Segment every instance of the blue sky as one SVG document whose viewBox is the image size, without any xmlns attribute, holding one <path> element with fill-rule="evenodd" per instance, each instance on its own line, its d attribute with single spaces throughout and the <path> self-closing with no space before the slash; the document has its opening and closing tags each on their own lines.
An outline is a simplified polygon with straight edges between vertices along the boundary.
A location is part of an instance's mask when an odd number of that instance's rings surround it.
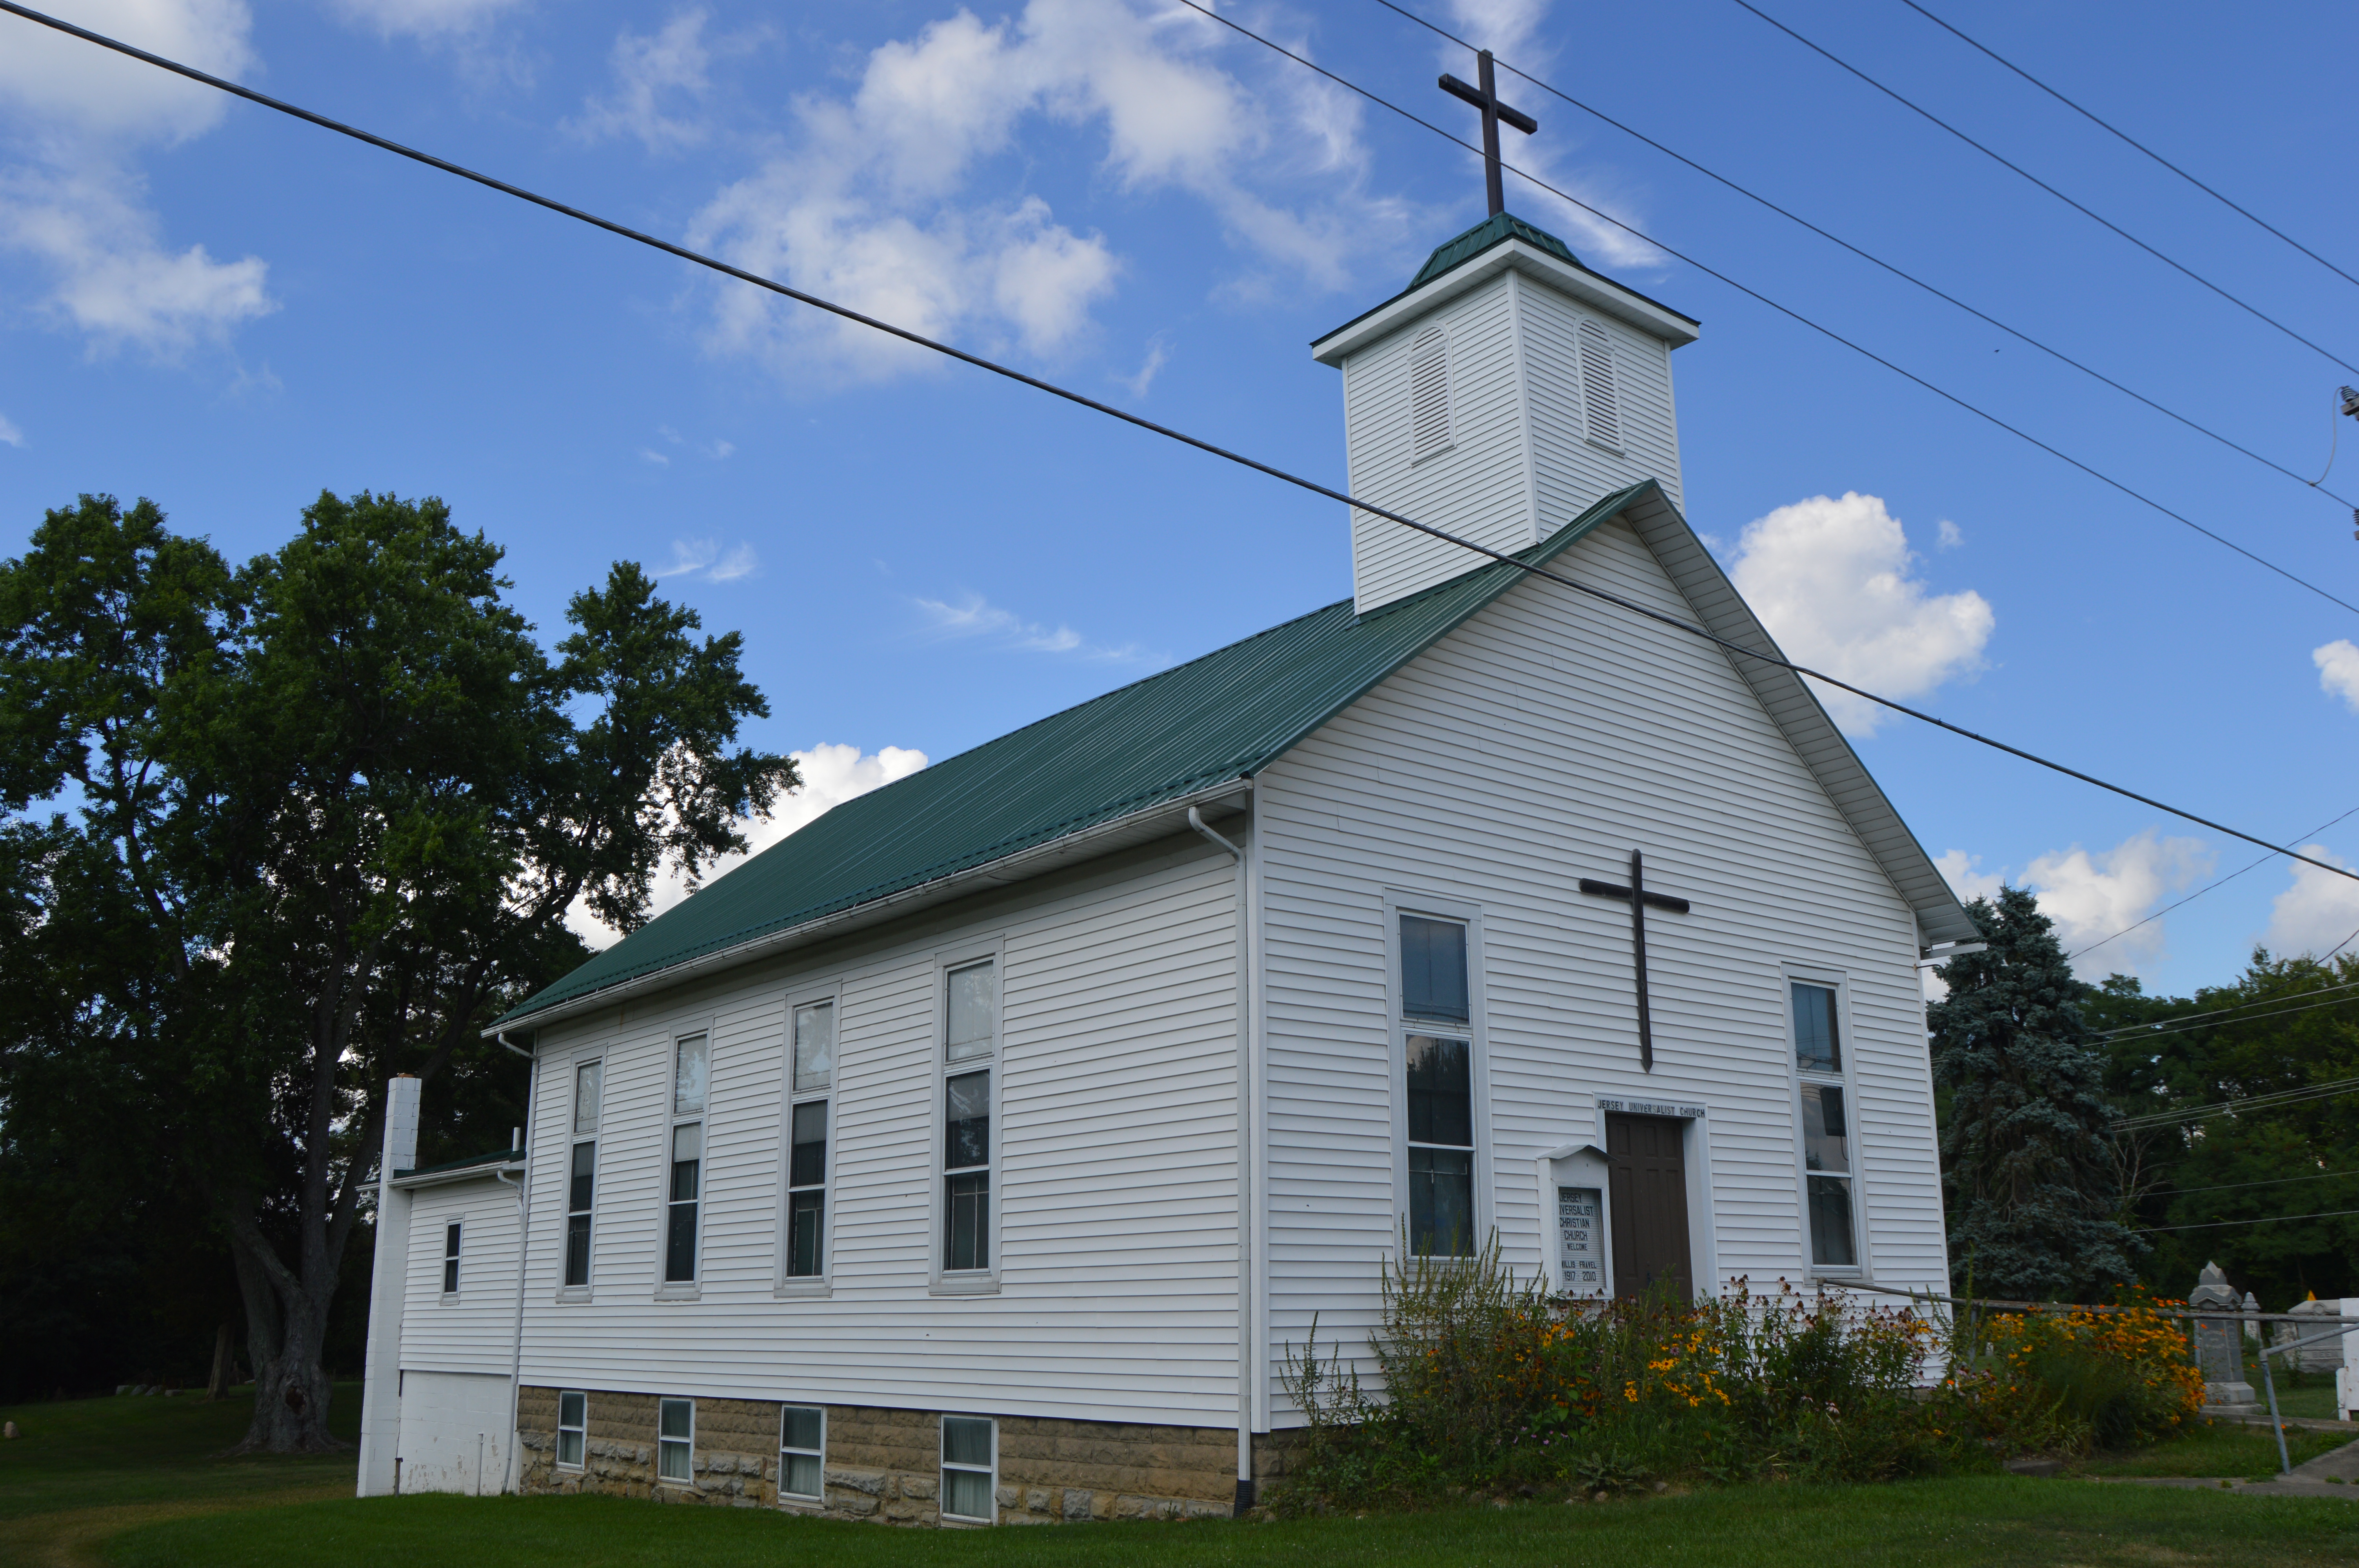
<svg viewBox="0 0 2359 1568">
<path fill-rule="evenodd" d="M 0 18 L 0 529 L 15 549 L 42 512 L 87 490 L 148 497 L 235 556 L 275 546 L 321 488 L 437 494 L 506 546 L 517 599 L 544 628 L 617 557 L 645 560 L 715 629 L 737 628 L 775 713 L 756 739 L 809 755 L 813 791 L 791 816 L 1349 591 L 1341 509 L 973 372 L 924 360 L 563 220 Z M 1400 287 L 1430 247 L 1482 216 L 1480 172 L 1462 151 L 1165 0 L 1039 0 L 1020 8 L 451 0 L 57 0 L 60 14 L 636 225 L 696 243 L 1340 486 L 1340 387 L 1306 342 Z M 1603 270 L 1703 320 L 1676 362 L 1690 512 L 1790 649 L 1977 728 L 2267 835 L 2298 837 L 2359 806 L 2359 621 L 1669 256 L 1510 178 L 1508 202 Z M 1589 8 L 1519 0 L 1419 0 L 1414 8 L 1627 124 L 2293 470 L 2324 467 L 2344 369 L 2142 253 L 1723 0 Z M 1541 134 L 1509 155 L 1600 207 L 2345 597 L 2359 600 L 2350 509 L 2128 402 L 1510 77 Z M 1936 1 L 1930 7 L 2355 274 L 2359 224 L 2347 178 L 2359 20 L 2324 3 L 2245 10 Z M 1764 8 L 2324 348 L 2359 362 L 2359 290 L 1970 50 L 1897 0 L 1777 0 Z M 1921 839 L 1970 888 L 2027 880 L 2076 944 L 2104 935 L 2252 858 L 2234 842 L 1910 723 L 1837 712 Z M 2083 961 L 2178 991 L 2229 977 L 2256 941 L 2323 951 L 2359 925 L 2359 885 L 2262 866 Z M 1221 10 L 1463 135 L 1473 117 L 1433 85 L 1471 59 L 1369 0 L 1222 5 Z M 2359 864 L 2359 816 L 2306 839 Z M 2359 426 L 2327 484 L 2359 496 Z"/>
</svg>

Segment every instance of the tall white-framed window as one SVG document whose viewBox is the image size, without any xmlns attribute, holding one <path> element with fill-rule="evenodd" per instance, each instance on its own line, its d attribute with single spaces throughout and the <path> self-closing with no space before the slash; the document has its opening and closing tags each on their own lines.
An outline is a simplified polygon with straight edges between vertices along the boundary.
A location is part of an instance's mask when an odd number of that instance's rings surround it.
<svg viewBox="0 0 2359 1568">
<path fill-rule="evenodd" d="M 556 1463 L 560 1469 L 580 1470 L 586 1466 L 586 1390 L 560 1390 Z"/>
<path fill-rule="evenodd" d="M 567 1290 L 586 1292 L 591 1282 L 597 1159 L 603 1079 L 603 1059 L 595 1058 L 576 1063 L 567 1170 L 565 1234 L 562 1283 Z"/>
<path fill-rule="evenodd" d="M 658 1479 L 660 1484 L 693 1485 L 694 1400 L 667 1398 L 659 1400 L 658 1420 Z"/>
<path fill-rule="evenodd" d="M 1404 1196 L 1400 1219 L 1414 1256 L 1472 1257 L 1483 1244 L 1484 1227 L 1484 1151 L 1478 1132 L 1485 1122 L 1480 1007 L 1480 920 L 1475 910 L 1387 900 L 1386 910 L 1397 1100 L 1397 1171 Z"/>
<path fill-rule="evenodd" d="M 444 1236 L 441 1292 L 447 1298 L 455 1297 L 460 1290 L 462 1247 L 463 1237 L 463 1221 L 455 1220 L 446 1223 Z"/>
<path fill-rule="evenodd" d="M 1452 444 L 1448 334 L 1441 326 L 1431 327 L 1418 334 L 1411 343 L 1408 358 L 1408 398 L 1413 463 L 1448 449 Z"/>
<path fill-rule="evenodd" d="M 996 1197 L 998 1141 L 994 1119 L 999 1076 L 1001 957 L 970 957 L 941 965 L 939 1001 L 942 1045 L 940 1062 L 940 1168 L 937 1190 L 936 1289 L 951 1291 L 988 1289 L 995 1282 L 998 1260 Z"/>
<path fill-rule="evenodd" d="M 824 1467 L 826 1413 L 823 1407 L 786 1404 L 782 1410 L 778 1494 L 781 1504 L 816 1506 L 824 1502 Z"/>
<path fill-rule="evenodd" d="M 701 1193 L 704 1157 L 704 1116 L 708 1093 L 709 1034 L 701 1033 L 676 1039 L 672 1076 L 666 1193 L 662 1281 L 669 1288 L 693 1287 L 698 1279 Z"/>
<path fill-rule="evenodd" d="M 788 1290 L 813 1290 L 823 1286 L 830 1266 L 828 1225 L 832 1076 L 836 1047 L 838 1000 L 828 995 L 791 1007 L 787 1117 L 784 1131 L 787 1148 L 782 1274 Z"/>
<path fill-rule="evenodd" d="M 1853 1098 L 1851 1094 L 1841 984 L 1826 980 L 1788 977 L 1788 998 L 1795 1072 L 1798 1144 L 1810 1262 L 1814 1271 L 1845 1273 L 1860 1271 L 1858 1176 L 1854 1150 Z"/>
<path fill-rule="evenodd" d="M 948 1415 L 941 1416 L 941 1460 L 940 1514 L 945 1519 L 973 1523 L 995 1523 L 996 1423 L 995 1419 Z"/>
<path fill-rule="evenodd" d="M 1620 420 L 1614 350 L 1612 338 L 1604 325 L 1592 319 L 1582 319 L 1577 330 L 1587 441 L 1619 454 L 1624 449 Z"/>
</svg>

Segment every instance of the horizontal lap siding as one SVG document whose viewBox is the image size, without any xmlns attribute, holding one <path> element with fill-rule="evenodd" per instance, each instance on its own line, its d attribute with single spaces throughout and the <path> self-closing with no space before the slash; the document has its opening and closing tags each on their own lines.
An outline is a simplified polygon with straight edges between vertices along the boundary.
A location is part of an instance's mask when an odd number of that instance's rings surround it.
<svg viewBox="0 0 2359 1568">
<path fill-rule="evenodd" d="M 546 1041 L 535 1156 L 544 1171 L 562 1161 L 571 1058 L 602 1044 L 608 1051 L 593 1301 L 556 1302 L 561 1226 L 555 1182 L 536 1195 L 525 1375 L 528 1382 L 639 1391 L 1124 1421 L 1234 1420 L 1237 1363 L 1234 862 L 1190 837 L 1182 849 L 994 901 L 985 914 L 929 919 L 922 936 L 879 937 L 832 960 L 758 968 L 615 1015 Z M 964 1298 L 929 1294 L 933 1184 L 940 1179 L 936 962 L 1004 938 L 1002 1052 L 995 1107 L 1002 1292 Z M 833 1101 L 832 1293 L 822 1300 L 776 1295 L 788 998 L 841 983 Z M 710 1024 L 712 1034 L 701 1290 L 696 1302 L 658 1302 L 667 1060 L 674 1034 Z"/>
<path fill-rule="evenodd" d="M 415 1189 L 411 1215 L 400 1358 L 403 1369 L 509 1375 L 512 1369 L 516 1291 L 516 1189 L 487 1176 L 482 1179 Z M 440 1290 L 447 1225 L 462 1221 L 461 1289 L 455 1301 L 444 1301 Z"/>
<path fill-rule="evenodd" d="M 1345 373 L 1345 418 L 1352 494 L 1495 548 L 1516 549 L 1533 543 L 1530 499 L 1522 457 L 1522 408 L 1514 373 L 1515 349 L 1506 281 L 1503 278 L 1475 290 L 1351 359 Z M 1473 564 L 1463 550 L 1357 511 L 1353 515 L 1356 595 L 1363 603 L 1383 602 L 1462 573 Z M 1452 448 L 1414 463 L 1408 395 L 1409 352 L 1416 337 L 1436 323 L 1448 330 Z"/>
<path fill-rule="evenodd" d="M 1537 1155 L 1597 1135 L 1597 1094 L 1706 1103 L 1718 1272 L 1765 1282 L 1804 1271 L 1781 961 L 1843 971 L 1848 978 L 1858 1142 L 1876 1279 L 1919 1284 L 1941 1278 L 1941 1226 L 1911 914 L 1722 654 L 1701 642 L 1536 580 L 1515 589 L 1343 713 L 1258 782 L 1266 973 L 1272 1361 L 1303 1340 L 1315 1310 L 1321 1340 L 1357 1348 L 1376 1319 L 1378 1270 L 1396 1236 L 1383 896 L 1386 889 L 1479 904 L 1485 923 L 1492 1211 L 1509 1263 L 1527 1274 L 1540 1264 Z M 1579 877 L 1624 881 L 1632 847 L 1645 850 L 1649 885 L 1693 900 L 1692 913 L 1648 915 L 1656 1071 L 1638 1068 L 1627 906 L 1577 892 Z M 1634 533 L 1617 521 L 1579 544 L 1560 563 L 1574 576 L 1673 613 L 1686 609 Z"/>
<path fill-rule="evenodd" d="M 1519 278 L 1524 356 L 1528 382 L 1542 536 L 1569 523 L 1603 497 L 1650 477 L 1658 480 L 1674 506 L 1682 504 L 1679 450 L 1669 345 L 1605 315 L 1583 310 L 1551 289 Z M 1578 330 L 1582 319 L 1596 320 L 1612 341 L 1623 449 L 1617 454 L 1588 441 Z"/>
</svg>

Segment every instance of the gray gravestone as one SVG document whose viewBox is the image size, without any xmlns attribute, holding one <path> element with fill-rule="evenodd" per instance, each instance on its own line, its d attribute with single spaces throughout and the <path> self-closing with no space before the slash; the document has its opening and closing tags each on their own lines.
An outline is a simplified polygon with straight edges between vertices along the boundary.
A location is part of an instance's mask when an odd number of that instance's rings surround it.
<svg viewBox="0 0 2359 1568">
<path fill-rule="evenodd" d="M 2243 1415 L 2261 1410 L 2256 1391 L 2245 1377 L 2241 1301 L 2216 1263 L 2207 1263 L 2188 1299 L 2190 1306 L 2197 1311 L 2223 1309 L 2225 1315 L 2195 1319 L 2195 1352 L 2205 1380 L 2205 1407 L 2213 1413 Z"/>
<path fill-rule="evenodd" d="M 2296 1318 L 2315 1317 L 2329 1320 L 2314 1324 L 2297 1322 L 2277 1325 L 2280 1342 L 2327 1334 L 2334 1327 L 2332 1320 L 2341 1314 L 2342 1303 L 2339 1299 L 2321 1301 L 2313 1296 L 2288 1310 Z M 2303 1372 L 2332 1374 L 2343 1366 L 2343 1346 L 2342 1340 L 2327 1337 L 2279 1357 L 2280 1361 L 2293 1360 Z"/>
</svg>

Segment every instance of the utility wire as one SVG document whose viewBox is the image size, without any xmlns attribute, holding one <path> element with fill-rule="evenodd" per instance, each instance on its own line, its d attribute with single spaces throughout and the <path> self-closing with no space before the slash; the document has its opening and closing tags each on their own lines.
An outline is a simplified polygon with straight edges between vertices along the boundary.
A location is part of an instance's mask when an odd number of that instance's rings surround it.
<svg viewBox="0 0 2359 1568">
<path fill-rule="evenodd" d="M 2263 856 L 2199 889 L 2137 922 L 2067 956 L 2068 961 L 2082 956 L 2133 932 L 2266 863 L 2272 857 Z M 2352 815 L 2359 814 L 2359 807 L 2354 807 L 2324 825 L 2299 837 L 2301 840 L 2314 839 L 2318 835 L 2337 825 Z"/>
<path fill-rule="evenodd" d="M 2190 1187 L 2171 1187 L 2168 1191 L 2158 1189 L 2144 1195 L 2149 1197 L 2171 1198 L 2207 1193 L 2278 1185 L 2338 1178 L 2346 1178 L 2359 1173 L 2350 1171 L 2335 1171 L 2252 1182 Z"/>
<path fill-rule="evenodd" d="M 1997 162 L 2124 239 L 2259 319 L 2345 369 L 2359 371 L 2355 366 L 2146 243 L 1927 110 L 1745 0 L 1734 3 L 1875 89 Z"/>
<path fill-rule="evenodd" d="M 1940 387 L 1869 349 L 1527 171 L 1502 159 L 1503 169 L 1615 227 L 1843 346 L 1849 348 L 1948 402 L 2022 439 L 2106 485 L 2231 549 L 2271 571 L 2357 614 L 2359 607 L 2297 575 L 1993 414 Z M 1482 149 L 1438 125 L 1193 0 L 1180 0 L 1180 4 L 1280 54 L 1324 78 L 1469 151 L 1480 154 Z M 12 0 L 0 9 L 19 10 Z"/>
<path fill-rule="evenodd" d="M 2101 1040 L 2158 1039 L 2184 1033 L 2239 1025 L 2332 1006 L 2345 1005 L 2358 1000 L 2346 995 L 2325 1000 L 2277 1008 L 2271 1011 L 2252 1012 L 2236 1010 L 2224 1010 L 2236 1015 L 2218 1018 L 2210 1022 L 2183 1022 L 2136 1030 L 2127 1034 L 2114 1034 L 2094 1037 Z M 2247 1007 L 2265 1007 L 2266 1002 L 2255 1002 Z"/>
<path fill-rule="evenodd" d="M 2098 1033 L 2093 1038 L 2103 1040 L 2133 1034 L 2175 1032 L 2176 1026 L 2188 1024 L 2199 1020 L 2245 1011 L 2256 1007 L 2273 1006 L 2299 996 L 2314 996 L 2359 988 L 2359 980 L 2240 1003 L 2192 1014 L 2177 1015 L 2157 1021 L 2152 1024 L 2129 1025 Z"/>
<path fill-rule="evenodd" d="M 2259 217 L 2203 181 L 1974 38 L 1913 0 L 1901 0 L 1903 4 L 2139 152 L 2348 282 L 2359 285 L 2359 279 Z"/>
<path fill-rule="evenodd" d="M 2177 1225 L 2138 1227 L 2141 1230 L 2152 1232 L 2178 1231 L 2201 1228 L 2217 1228 L 2256 1224 L 2343 1217 L 2359 1214 L 2359 1210 L 2343 1210 L 2300 1215 L 2264 1217 L 2256 1218 Z"/>
<path fill-rule="evenodd" d="M 2117 1119 L 2114 1125 L 2117 1130 L 2206 1119 L 2222 1114 L 2256 1112 L 2359 1091 L 2359 1078 L 2351 1078 L 2180 1110 L 2150 1113 Z"/>
<path fill-rule="evenodd" d="M 2312 480 L 2172 409 L 1825 229 L 1785 207 L 1702 165 L 1615 118 L 1504 60 L 1495 60 L 1498 67 L 1698 173 L 1960 310 L 2212 440 L 2350 506 L 2355 503 L 2336 492 L 2323 490 L 2322 478 Z M 1374 2 L 1470 51 L 1476 46 L 1391 0 Z"/>
<path fill-rule="evenodd" d="M 1708 628 L 1364 501 L 1332 488 L 1005 365 L 700 253 L 490 177 L 25 6 L 16 0 L 0 0 L 0 9 L 266 107 L 568 217 L 730 277 L 847 319 L 1190 447 L 1371 515 L 1376 516 L 1716 645 L 1729 654 L 1810 678 L 2034 764 L 2354 881 L 2359 872 L 2328 863 L 1980 733 L 1810 667 L 1722 636 Z"/>
</svg>

